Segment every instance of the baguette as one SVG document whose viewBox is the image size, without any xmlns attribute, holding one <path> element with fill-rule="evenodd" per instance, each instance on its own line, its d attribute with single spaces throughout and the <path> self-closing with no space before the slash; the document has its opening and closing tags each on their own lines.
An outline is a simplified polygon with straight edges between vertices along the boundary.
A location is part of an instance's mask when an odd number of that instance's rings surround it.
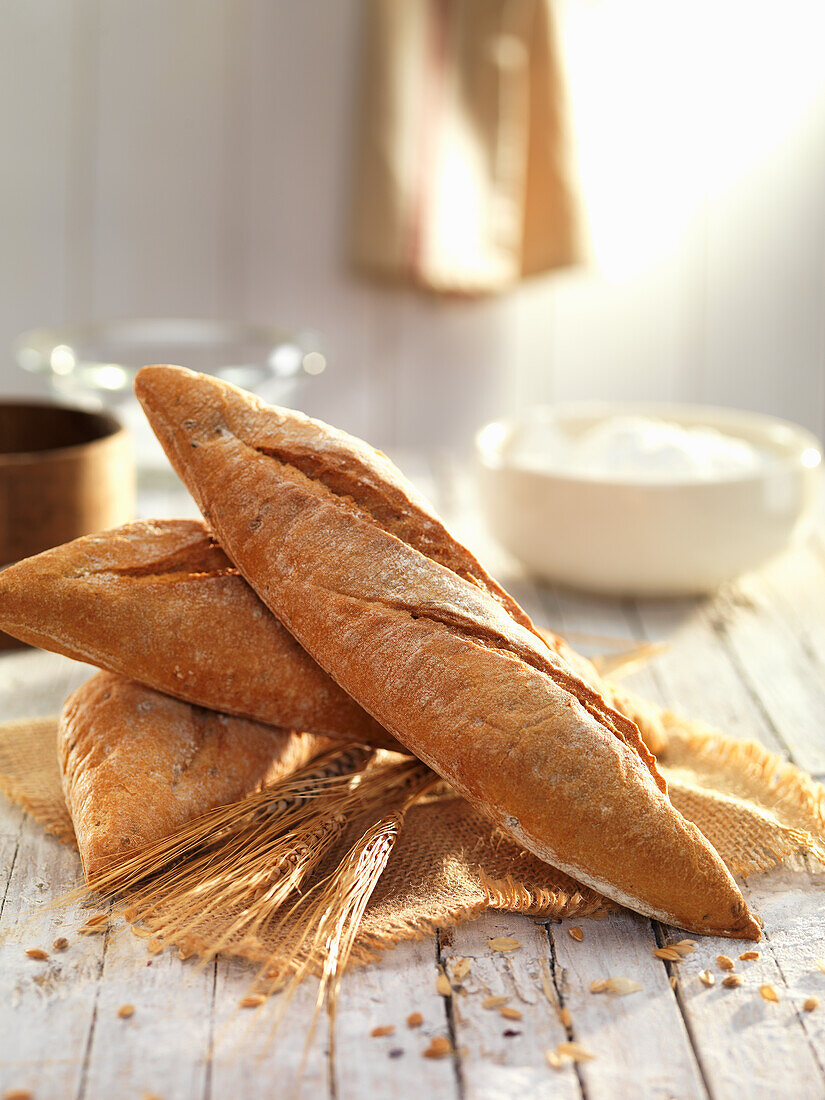
<svg viewBox="0 0 825 1100">
<path fill-rule="evenodd" d="M 198 521 L 136 522 L 108 532 L 79 539 L 8 567 L 0 575 L 0 628 L 26 642 L 120 674 L 191 703 L 273 725 L 401 750 L 400 746 L 311 660 L 289 632 L 270 614 Z"/>
<path fill-rule="evenodd" d="M 109 672 L 98 673 L 76 690 L 64 704 L 58 727 L 58 754 L 64 789 L 87 881 L 114 861 L 173 831 L 176 827 L 218 805 L 237 800 L 297 769 L 330 744 L 325 740 L 191 706 Z"/>
<path fill-rule="evenodd" d="M 83 537 L 19 562 L 0 573 L 0 629 L 28 643 L 115 672 L 190 703 L 268 723 L 371 744 L 396 751 L 407 751 L 331 680 L 260 601 L 199 520 L 158 520 L 135 522 L 110 531 Z M 625 690 L 602 682 L 594 666 L 556 635 L 541 633 L 586 681 L 638 724 L 647 747 L 656 754 L 663 745 L 662 728 L 656 709 Z"/>
<path fill-rule="evenodd" d="M 322 667 L 393 735 L 530 852 L 617 901 L 647 915 L 696 931 L 755 939 L 761 934 L 737 887 L 712 845 L 670 803 L 661 777 L 634 724 L 614 710 L 545 643 L 518 606 L 455 541 L 387 459 L 363 443 L 301 414 L 268 406 L 230 384 L 180 368 L 156 366 L 139 371 L 135 390 L 164 448 L 226 552 L 264 601 Z"/>
</svg>

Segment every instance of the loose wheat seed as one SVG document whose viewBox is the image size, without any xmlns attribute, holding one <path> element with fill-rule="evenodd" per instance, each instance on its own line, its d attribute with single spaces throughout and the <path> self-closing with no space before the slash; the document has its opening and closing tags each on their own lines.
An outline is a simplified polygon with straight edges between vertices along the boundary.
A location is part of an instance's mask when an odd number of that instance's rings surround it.
<svg viewBox="0 0 825 1100">
<path fill-rule="evenodd" d="M 643 986 L 634 980 L 626 977 L 614 977 L 607 979 L 605 988 L 609 992 L 619 995 L 627 995 L 642 990 Z"/>
<path fill-rule="evenodd" d="M 26 949 L 26 955 L 30 958 L 40 961 L 50 958 L 47 952 L 39 948 Z"/>
<path fill-rule="evenodd" d="M 726 988 L 736 988 L 741 986 L 744 984 L 744 980 L 742 976 L 735 973 L 730 974 L 722 980 L 722 986 Z"/>
<path fill-rule="evenodd" d="M 670 947 L 666 947 L 664 948 L 656 948 L 651 951 L 654 957 L 668 961 L 680 961 L 682 957 L 678 951 Z"/>
<path fill-rule="evenodd" d="M 67 949 L 69 945 L 68 939 L 64 937 L 60 937 L 55 939 L 52 946 L 55 951 L 63 951 Z"/>
<path fill-rule="evenodd" d="M 803 1004 L 803 1010 L 807 1012 L 812 1012 L 819 1006 L 819 998 L 812 996 L 806 999 Z"/>
<path fill-rule="evenodd" d="M 759 958 L 759 952 L 751 950 L 743 952 L 739 956 L 740 961 L 750 961 L 755 960 Z"/>
<path fill-rule="evenodd" d="M 413 1028 L 421 1026 L 423 1022 L 423 1015 L 419 1012 L 414 1012 L 408 1016 L 406 1022 L 408 1027 Z"/>
<path fill-rule="evenodd" d="M 568 1007 L 563 1007 L 560 1012 L 560 1018 L 563 1025 L 567 1028 L 571 1027 L 572 1023 L 572 1015 Z"/>
<path fill-rule="evenodd" d="M 573 1041 L 560 1043 L 555 1050 L 549 1050 L 545 1052 L 545 1057 L 550 1067 L 556 1069 L 560 1068 L 566 1060 L 574 1062 L 582 1062 L 591 1060 L 595 1057 L 580 1044 Z"/>
<path fill-rule="evenodd" d="M 250 994 L 243 997 L 239 1002 L 239 1007 L 244 1008 L 253 1008 L 258 1007 L 264 1004 L 267 998 L 261 994 Z"/>
<path fill-rule="evenodd" d="M 460 958 L 453 968 L 453 975 L 456 980 L 460 981 L 467 976 L 471 967 L 471 960 L 467 958 Z"/>
<path fill-rule="evenodd" d="M 88 926 L 94 926 L 107 923 L 110 919 L 109 914 L 101 912 L 93 915 L 86 920 L 85 924 Z"/>
<path fill-rule="evenodd" d="M 511 937 L 502 936 L 492 938 L 487 942 L 490 949 L 497 952 L 507 952 L 519 949 L 521 946 L 520 942 Z"/>
<path fill-rule="evenodd" d="M 511 1020 L 518 1020 L 522 1019 L 522 1015 L 521 1011 L 513 1007 L 505 1006 L 499 1009 L 499 1013 L 503 1018 Z"/>
<path fill-rule="evenodd" d="M 723 955 L 718 955 L 716 960 L 719 967 L 724 970 L 731 971 L 734 969 L 735 965 L 733 961 L 730 957 Z"/>
<path fill-rule="evenodd" d="M 396 1028 L 392 1025 L 385 1025 L 373 1028 L 370 1033 L 371 1037 L 382 1037 L 392 1035 Z"/>
<path fill-rule="evenodd" d="M 591 993 L 598 994 L 607 991 L 607 979 L 599 979 L 591 982 L 589 988 Z"/>
<path fill-rule="evenodd" d="M 764 984 L 760 986 L 760 993 L 765 1000 L 774 1003 L 778 1003 L 779 999 L 775 988 L 769 984 Z"/>
<path fill-rule="evenodd" d="M 669 980 L 671 989 L 675 990 L 678 984 L 677 979 L 675 975 L 671 975 Z"/>
<path fill-rule="evenodd" d="M 584 938 L 584 934 L 581 928 L 577 926 L 573 926 L 568 929 L 569 935 L 577 942 L 582 942 Z"/>
<path fill-rule="evenodd" d="M 25 1089 L 12 1088 L 7 1090 L 3 1094 L 3 1100 L 33 1100 L 34 1095 L 31 1090 Z"/>
<path fill-rule="evenodd" d="M 696 941 L 688 939 L 685 939 L 668 944 L 666 946 L 678 952 L 683 957 L 688 955 L 694 952 L 696 948 Z"/>
<path fill-rule="evenodd" d="M 699 978 L 706 986 L 710 987 L 714 985 L 716 980 L 714 974 L 708 970 L 704 970 L 698 973 Z"/>
<path fill-rule="evenodd" d="M 493 1009 L 505 1004 L 511 999 L 509 996 L 493 995 L 495 996 L 489 996 L 482 1001 L 482 1007 L 485 1009 Z"/>
<path fill-rule="evenodd" d="M 130 1004 L 124 1004 L 119 1007 L 117 1013 L 118 1017 L 123 1019 L 131 1017 L 135 1011 L 134 1005 Z"/>
<path fill-rule="evenodd" d="M 450 996 L 452 992 L 452 988 L 449 980 L 444 973 L 438 975 L 436 986 L 436 990 L 438 994 L 445 997 Z"/>
<path fill-rule="evenodd" d="M 452 1049 L 450 1043 L 446 1038 L 440 1037 L 436 1037 L 432 1039 L 428 1048 L 423 1051 L 423 1056 L 429 1058 L 441 1058 L 451 1053 Z"/>
</svg>

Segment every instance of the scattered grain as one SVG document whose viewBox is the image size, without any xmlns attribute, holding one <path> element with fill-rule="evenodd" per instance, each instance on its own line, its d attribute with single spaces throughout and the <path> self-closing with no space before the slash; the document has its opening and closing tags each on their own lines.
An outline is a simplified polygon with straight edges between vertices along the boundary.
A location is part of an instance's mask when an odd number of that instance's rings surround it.
<svg viewBox="0 0 825 1100">
<path fill-rule="evenodd" d="M 26 954 L 29 958 L 40 961 L 50 958 L 47 952 L 39 948 L 31 948 L 26 950 Z"/>
<path fill-rule="evenodd" d="M 239 1007 L 244 1008 L 255 1008 L 264 1004 L 267 998 L 262 994 L 247 994 L 239 1002 Z"/>
<path fill-rule="evenodd" d="M 606 990 L 617 995 L 627 995 L 642 990 L 643 986 L 639 983 L 627 977 L 620 976 L 607 979 L 606 986 Z"/>
<path fill-rule="evenodd" d="M 65 937 L 60 937 L 55 939 L 52 946 L 55 951 L 63 951 L 67 949 L 69 945 L 69 940 Z"/>
<path fill-rule="evenodd" d="M 93 915 L 85 921 L 85 926 L 95 926 L 108 923 L 110 916 L 108 913 L 100 912 Z"/>
<path fill-rule="evenodd" d="M 30 1090 L 22 1088 L 12 1088 L 7 1090 L 3 1094 L 3 1100 L 33 1100 L 34 1095 Z"/>
<path fill-rule="evenodd" d="M 779 999 L 778 995 L 774 987 L 769 984 L 764 984 L 760 986 L 760 993 L 764 1000 L 774 1003 L 778 1003 Z"/>
<path fill-rule="evenodd" d="M 439 995 L 447 997 L 451 995 L 452 991 L 452 988 L 449 980 L 444 973 L 439 973 L 436 984 L 436 990 Z"/>
<path fill-rule="evenodd" d="M 589 987 L 591 993 L 598 994 L 607 991 L 607 979 L 599 979 L 591 982 Z"/>
<path fill-rule="evenodd" d="M 467 958 L 462 958 L 458 960 L 453 969 L 453 977 L 459 981 L 463 980 L 469 972 L 471 967 L 471 960 Z"/>
<path fill-rule="evenodd" d="M 663 960 L 676 962 L 681 960 L 682 957 L 678 951 L 670 947 L 666 947 L 662 948 L 656 948 L 652 950 L 653 956 Z"/>
<path fill-rule="evenodd" d="M 671 975 L 669 981 L 671 989 L 675 990 L 677 987 L 677 979 L 675 975 Z"/>
<path fill-rule="evenodd" d="M 423 1051 L 423 1056 L 429 1058 L 436 1059 L 441 1058 L 452 1053 L 452 1048 L 449 1040 L 443 1037 L 436 1037 L 431 1040 L 429 1047 Z"/>
<path fill-rule="evenodd" d="M 803 1010 L 807 1012 L 812 1012 L 819 1006 L 819 998 L 812 996 L 806 999 L 803 1003 Z"/>
<path fill-rule="evenodd" d="M 563 1007 L 560 1011 L 560 1018 L 562 1023 L 566 1028 L 570 1028 L 572 1024 L 572 1015 L 568 1007 Z"/>
<path fill-rule="evenodd" d="M 684 957 L 694 952 L 696 948 L 696 941 L 689 939 L 684 939 L 680 940 L 666 945 L 666 946 L 678 952 L 683 957 Z"/>
<path fill-rule="evenodd" d="M 500 1014 L 504 1019 L 514 1020 L 518 1020 L 522 1019 L 522 1015 L 521 1011 L 513 1007 L 508 1006 L 504 1006 L 499 1009 Z"/>
<path fill-rule="evenodd" d="M 135 1011 L 134 1005 L 130 1004 L 123 1004 L 118 1008 L 117 1014 L 119 1018 L 124 1019 L 131 1017 Z"/>
<path fill-rule="evenodd" d="M 744 979 L 740 974 L 732 973 L 723 979 L 721 983 L 724 988 L 736 988 L 742 986 L 744 983 Z"/>
<path fill-rule="evenodd" d="M 698 973 L 699 978 L 706 986 L 711 987 L 715 984 L 715 976 L 710 970 L 704 970 Z"/>
<path fill-rule="evenodd" d="M 744 952 L 739 955 L 739 959 L 742 961 L 750 961 L 755 960 L 759 958 L 759 952 L 750 950 Z"/>
<path fill-rule="evenodd" d="M 728 971 L 733 971 L 735 966 L 734 962 L 730 957 L 723 955 L 718 955 L 716 960 L 719 968 Z"/>
<path fill-rule="evenodd" d="M 549 1050 L 545 1052 L 545 1057 L 550 1067 L 556 1069 L 560 1068 L 565 1061 L 582 1062 L 593 1060 L 594 1056 L 579 1043 L 572 1041 L 560 1043 L 555 1050 Z"/>
<path fill-rule="evenodd" d="M 382 1037 L 392 1035 L 396 1028 L 392 1025 L 384 1025 L 373 1028 L 370 1033 L 371 1037 Z"/>
<path fill-rule="evenodd" d="M 493 1009 L 505 1004 L 511 999 L 509 996 L 495 995 L 493 996 L 489 996 L 482 1001 L 482 1007 L 485 1009 Z"/>
<path fill-rule="evenodd" d="M 577 926 L 573 926 L 568 929 L 569 935 L 577 942 L 582 942 L 584 938 L 584 934 L 582 929 Z"/>
<path fill-rule="evenodd" d="M 408 1027 L 413 1028 L 421 1026 L 423 1022 L 423 1015 L 419 1012 L 414 1012 L 408 1016 L 406 1022 Z"/>
<path fill-rule="evenodd" d="M 521 946 L 520 942 L 511 937 L 503 936 L 491 938 L 487 943 L 491 950 L 498 952 L 507 952 L 519 949 Z"/>
</svg>

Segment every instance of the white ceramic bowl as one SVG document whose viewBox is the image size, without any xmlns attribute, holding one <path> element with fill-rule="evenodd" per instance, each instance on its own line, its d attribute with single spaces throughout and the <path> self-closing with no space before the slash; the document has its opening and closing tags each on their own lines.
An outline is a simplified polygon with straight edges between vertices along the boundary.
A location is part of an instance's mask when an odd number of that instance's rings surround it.
<svg viewBox="0 0 825 1100">
<path fill-rule="evenodd" d="M 671 404 L 580 404 L 538 407 L 523 419 L 490 423 L 475 436 L 482 504 L 490 530 L 506 548 L 533 573 L 565 585 L 606 593 L 632 595 L 682 595 L 708 591 L 780 554 L 806 526 L 815 510 L 820 476 L 821 444 L 808 430 L 771 416 L 721 408 Z M 757 470 L 708 480 L 631 481 L 571 473 L 533 465 L 518 456 L 526 435 L 559 428 L 574 436 L 615 415 L 653 417 L 686 427 L 711 427 L 752 444 L 768 455 Z"/>
</svg>

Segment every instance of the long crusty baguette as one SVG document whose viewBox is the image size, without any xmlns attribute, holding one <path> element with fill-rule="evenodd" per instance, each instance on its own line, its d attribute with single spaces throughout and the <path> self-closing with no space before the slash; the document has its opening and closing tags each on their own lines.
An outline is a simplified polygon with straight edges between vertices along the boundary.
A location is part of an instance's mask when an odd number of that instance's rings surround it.
<svg viewBox="0 0 825 1100">
<path fill-rule="evenodd" d="M 231 385 L 179 368 L 155 366 L 140 371 L 135 389 L 158 437 L 229 556 L 265 602 L 324 669 L 396 737 L 531 852 L 618 901 L 648 915 L 698 931 L 758 939 L 759 928 L 719 856 L 699 831 L 676 811 L 634 724 L 609 707 L 531 628 L 529 620 L 454 540 L 384 456 L 357 440 L 297 413 L 270 407 Z"/>
<path fill-rule="evenodd" d="M 70 542 L 19 562 L 0 573 L 0 628 L 24 641 L 118 673 L 194 704 L 266 722 L 404 751 L 393 738 L 329 678 L 260 601 L 199 520 L 158 520 L 137 522 Z M 647 746 L 655 754 L 663 744 L 661 723 L 656 708 L 626 691 L 601 680 L 594 666 L 555 635 L 543 634 L 562 657 L 621 712 L 636 721 Z"/>
<path fill-rule="evenodd" d="M 192 706 L 109 672 L 97 673 L 66 700 L 58 727 L 58 753 L 67 804 L 70 812 L 87 881 L 119 857 L 131 854 L 210 808 L 239 799 L 297 769 L 330 744 L 326 740 Z"/>
<path fill-rule="evenodd" d="M 76 540 L 18 563 L 0 573 L 0 628 L 24 641 L 115 672 L 192 703 L 259 721 L 347 740 L 363 741 L 389 748 L 400 746 L 314 663 L 286 629 L 268 611 L 197 521 L 144 521 Z"/>
</svg>

